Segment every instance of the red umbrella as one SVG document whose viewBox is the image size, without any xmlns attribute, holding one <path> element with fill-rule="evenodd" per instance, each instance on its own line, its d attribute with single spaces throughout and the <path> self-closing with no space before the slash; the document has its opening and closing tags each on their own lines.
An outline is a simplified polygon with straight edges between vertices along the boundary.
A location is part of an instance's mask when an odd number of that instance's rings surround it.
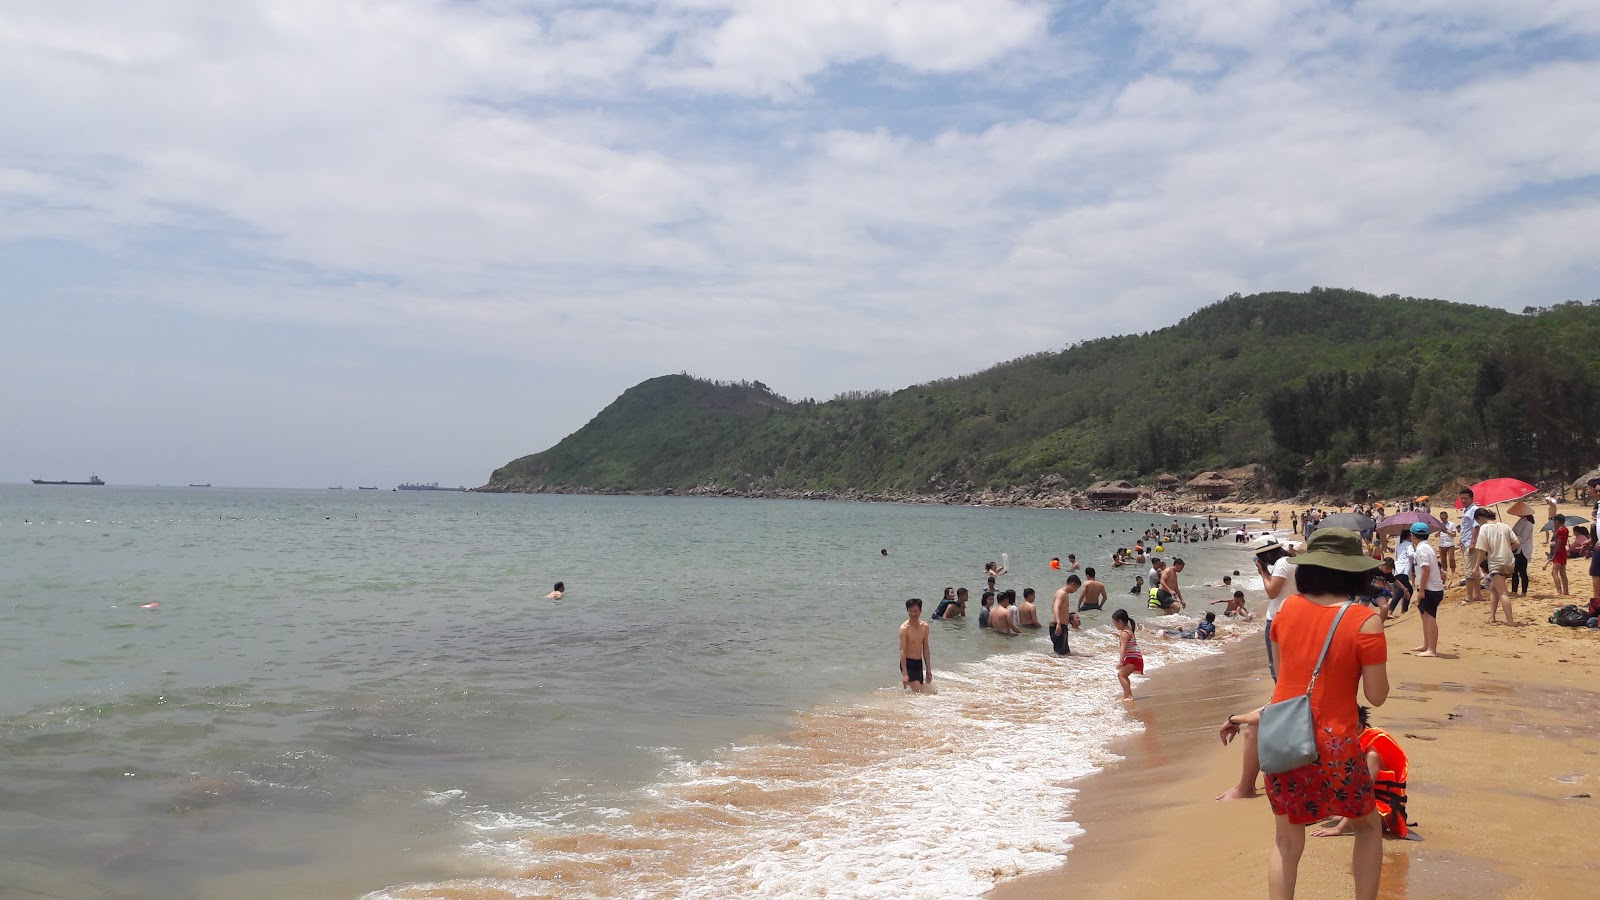
<svg viewBox="0 0 1600 900">
<path fill-rule="evenodd" d="M 1479 505 L 1492 505 L 1519 499 L 1534 494 L 1538 490 L 1534 485 L 1512 478 L 1494 478 L 1470 486 L 1474 496 L 1474 501 Z M 1463 508 L 1459 497 L 1455 503 L 1456 508 Z"/>
</svg>

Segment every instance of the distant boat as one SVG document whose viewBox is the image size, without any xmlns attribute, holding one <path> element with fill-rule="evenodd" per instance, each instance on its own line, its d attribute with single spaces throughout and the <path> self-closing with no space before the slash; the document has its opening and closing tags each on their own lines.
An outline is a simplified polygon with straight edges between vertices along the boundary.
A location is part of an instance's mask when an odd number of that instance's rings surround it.
<svg viewBox="0 0 1600 900">
<path fill-rule="evenodd" d="M 358 486 L 358 490 L 378 490 L 377 486 Z"/>
<path fill-rule="evenodd" d="M 53 481 L 37 479 L 32 479 L 32 483 L 36 485 L 70 485 L 93 486 L 102 486 L 106 483 L 97 475 L 91 475 L 88 481 Z"/>
<path fill-rule="evenodd" d="M 333 486 L 326 489 L 330 490 L 341 490 L 345 489 L 341 486 Z"/>
<path fill-rule="evenodd" d="M 439 491 L 464 492 L 469 490 L 463 486 L 453 487 L 442 487 L 436 482 L 426 484 L 414 483 L 405 483 L 398 486 L 397 490 L 416 491 Z"/>
<path fill-rule="evenodd" d="M 191 483 L 187 486 L 195 488 L 209 488 L 213 486 L 209 483 L 199 484 Z"/>
</svg>

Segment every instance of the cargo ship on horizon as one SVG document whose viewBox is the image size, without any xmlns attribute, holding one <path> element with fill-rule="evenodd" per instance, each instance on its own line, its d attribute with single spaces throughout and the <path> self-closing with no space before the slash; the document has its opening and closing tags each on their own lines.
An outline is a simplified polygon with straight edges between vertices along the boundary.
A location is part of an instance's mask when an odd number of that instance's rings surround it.
<svg viewBox="0 0 1600 900">
<path fill-rule="evenodd" d="M 398 486 L 396 490 L 415 491 L 435 491 L 466 492 L 468 489 L 463 486 L 453 487 L 442 487 L 436 482 L 426 484 L 414 483 L 403 483 Z"/>
<path fill-rule="evenodd" d="M 90 476 L 89 480 L 85 481 L 70 481 L 66 480 L 56 481 L 37 479 L 32 479 L 32 483 L 36 485 L 66 485 L 89 486 L 102 486 L 106 483 L 97 474 Z"/>
</svg>

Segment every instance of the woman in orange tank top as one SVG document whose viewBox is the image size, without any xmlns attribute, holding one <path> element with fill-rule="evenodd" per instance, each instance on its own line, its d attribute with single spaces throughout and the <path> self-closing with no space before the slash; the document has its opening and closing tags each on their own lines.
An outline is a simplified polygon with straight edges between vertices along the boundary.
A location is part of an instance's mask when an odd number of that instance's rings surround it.
<svg viewBox="0 0 1600 900">
<path fill-rule="evenodd" d="M 1388 697 L 1387 650 L 1381 619 L 1369 608 L 1351 602 L 1378 563 L 1363 553 L 1360 535 L 1346 529 L 1322 528 L 1314 533 L 1296 562 L 1296 595 L 1287 598 L 1273 621 L 1271 637 L 1280 664 L 1272 703 L 1310 693 L 1318 760 L 1290 771 L 1266 776 L 1267 793 L 1277 825 L 1269 873 L 1269 895 L 1276 900 L 1293 898 L 1307 826 L 1329 816 L 1345 816 L 1354 832 L 1352 867 L 1357 900 L 1371 900 L 1377 896 L 1382 858 L 1382 824 L 1375 806 L 1374 786 L 1360 742 L 1357 693 L 1359 687 L 1371 706 L 1381 706 Z M 1259 723 L 1261 709 L 1230 717 L 1220 732 L 1225 745 L 1238 733 L 1238 725 Z M 1335 629 L 1319 674 L 1312 676 L 1330 628 Z"/>
</svg>

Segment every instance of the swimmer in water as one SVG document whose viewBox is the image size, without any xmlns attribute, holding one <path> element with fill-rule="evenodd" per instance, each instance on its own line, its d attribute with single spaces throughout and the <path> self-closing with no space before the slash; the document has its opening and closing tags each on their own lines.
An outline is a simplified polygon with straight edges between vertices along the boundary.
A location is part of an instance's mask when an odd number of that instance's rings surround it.
<svg viewBox="0 0 1600 900">
<path fill-rule="evenodd" d="M 1087 579 L 1082 585 L 1082 590 L 1075 610 L 1080 613 L 1086 610 L 1100 610 L 1104 608 L 1108 593 L 1104 585 L 1096 579 L 1096 570 L 1092 567 L 1088 567 L 1083 571 Z"/>
<path fill-rule="evenodd" d="M 1212 601 L 1210 605 L 1227 604 L 1224 612 L 1224 616 L 1241 618 L 1245 621 L 1252 621 L 1253 617 L 1246 606 L 1244 592 L 1236 589 L 1230 598 Z"/>
<path fill-rule="evenodd" d="M 931 649 L 929 645 L 930 626 L 920 620 L 922 601 L 916 597 L 906 600 L 907 620 L 900 625 L 898 638 L 902 684 L 913 692 L 922 693 L 926 685 L 931 684 L 933 677 L 931 669 Z"/>
<path fill-rule="evenodd" d="M 1054 652 L 1059 656 L 1070 655 L 1070 631 L 1078 625 L 1078 615 L 1071 610 L 1071 595 L 1078 591 L 1082 583 L 1078 575 L 1069 575 L 1063 587 L 1054 592 L 1052 607 L 1052 622 L 1049 632 Z"/>
<path fill-rule="evenodd" d="M 564 582 L 559 581 L 554 584 L 552 591 L 545 595 L 545 599 L 560 599 L 564 596 L 565 588 Z"/>
<path fill-rule="evenodd" d="M 1125 610 L 1119 609 L 1112 616 L 1120 646 L 1119 661 L 1116 673 L 1123 692 L 1122 702 L 1131 702 L 1134 698 L 1131 686 L 1131 674 L 1143 675 L 1144 669 L 1143 657 L 1135 635 L 1135 624 Z"/>
<path fill-rule="evenodd" d="M 1014 606 L 1015 592 L 1008 590 L 999 594 L 996 600 L 996 606 L 992 608 L 990 616 L 990 627 L 998 634 L 1009 636 L 1016 636 L 1021 634 Z"/>
<path fill-rule="evenodd" d="M 1020 624 L 1023 628 L 1036 629 L 1043 627 L 1037 617 L 1036 594 L 1034 588 L 1025 588 L 1023 594 L 1023 599 L 1018 608 Z"/>
<path fill-rule="evenodd" d="M 1167 629 L 1162 632 L 1162 638 L 1174 638 L 1208 640 L 1214 638 L 1216 632 L 1215 619 L 1217 614 L 1208 611 L 1205 615 L 1205 621 L 1199 624 L 1196 628 L 1191 630 L 1175 629 Z"/>
</svg>

